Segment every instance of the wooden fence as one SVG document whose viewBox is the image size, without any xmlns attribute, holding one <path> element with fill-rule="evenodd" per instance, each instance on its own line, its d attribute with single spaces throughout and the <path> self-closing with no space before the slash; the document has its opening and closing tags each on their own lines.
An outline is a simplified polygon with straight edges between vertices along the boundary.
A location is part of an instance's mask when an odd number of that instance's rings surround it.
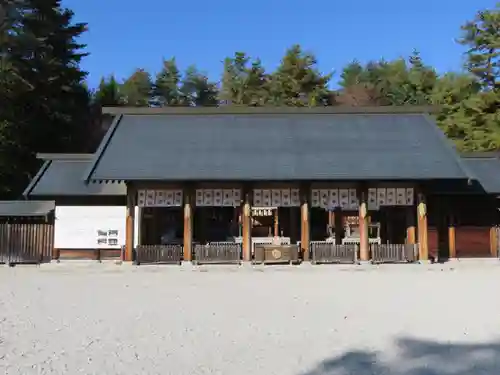
<svg viewBox="0 0 500 375">
<path fill-rule="evenodd" d="M 17 264 L 37 264 L 41 262 L 50 262 L 54 243 L 54 225 L 45 223 L 8 223 L 0 223 L 0 263 L 8 264 L 12 265 Z"/>
<path fill-rule="evenodd" d="M 310 245 L 313 264 L 351 264 L 356 263 L 357 258 L 358 244 L 350 244 L 338 245 L 331 242 L 321 241 L 311 241 Z"/>
<path fill-rule="evenodd" d="M 407 263 L 414 262 L 418 260 L 418 245 L 410 244 L 382 244 L 380 245 L 371 245 L 371 258 L 373 263 Z"/>
<path fill-rule="evenodd" d="M 195 245 L 194 250 L 194 257 L 193 264 L 241 264 L 242 248 L 242 243 L 226 242 L 211 242 L 205 245 Z"/>
<path fill-rule="evenodd" d="M 136 247 L 135 252 L 135 262 L 137 265 L 144 264 L 180 264 L 182 260 L 183 254 L 183 245 L 172 244 L 170 245 L 140 245 Z"/>
</svg>

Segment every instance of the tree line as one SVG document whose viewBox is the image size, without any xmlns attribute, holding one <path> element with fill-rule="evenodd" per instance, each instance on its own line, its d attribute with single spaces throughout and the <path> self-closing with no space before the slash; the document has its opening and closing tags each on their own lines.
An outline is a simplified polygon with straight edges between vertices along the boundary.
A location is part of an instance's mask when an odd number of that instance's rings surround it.
<svg viewBox="0 0 500 375">
<path fill-rule="evenodd" d="M 34 155 L 38 152 L 93 152 L 103 135 L 105 120 L 100 113 L 101 106 L 212 106 L 231 105 L 264 106 L 333 106 L 438 105 L 441 109 L 437 116 L 438 124 L 460 149 L 466 151 L 499 150 L 500 145 L 500 4 L 489 10 L 480 11 L 461 27 L 457 24 L 457 40 L 466 47 L 464 70 L 441 74 L 424 62 L 417 51 L 407 57 L 393 60 L 376 60 L 363 64 L 355 60 L 341 69 L 338 89 L 332 89 L 333 74 L 323 74 L 318 67 L 316 56 L 299 45 L 291 46 L 284 55 L 278 67 L 272 72 L 266 70 L 259 59 L 240 51 L 224 60 L 222 75 L 218 81 L 212 81 L 194 65 L 181 72 L 174 57 L 164 60 L 159 73 L 154 76 L 144 69 L 136 69 L 131 76 L 119 82 L 114 76 L 103 77 L 97 89 L 90 91 L 85 82 L 87 74 L 79 65 L 86 55 L 76 39 L 88 30 L 86 24 L 73 22 L 74 12 L 63 7 L 60 0 L 4 0 L 0 6 L 0 198 L 17 197 L 40 166 Z"/>
</svg>

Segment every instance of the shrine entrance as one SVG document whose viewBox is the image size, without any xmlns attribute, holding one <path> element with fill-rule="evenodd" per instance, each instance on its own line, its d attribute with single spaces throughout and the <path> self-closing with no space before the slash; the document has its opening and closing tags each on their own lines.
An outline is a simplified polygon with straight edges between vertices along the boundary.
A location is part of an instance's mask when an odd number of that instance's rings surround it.
<svg viewBox="0 0 500 375">
<path fill-rule="evenodd" d="M 142 189 L 138 191 L 139 222 L 138 245 L 152 245 L 183 244 L 183 212 L 182 208 L 183 196 L 182 190 L 178 189 Z"/>
<path fill-rule="evenodd" d="M 235 242 L 235 239 L 241 236 L 242 229 L 241 224 L 241 211 L 240 207 L 241 195 L 241 189 L 218 189 L 206 188 L 196 190 L 196 198 L 193 221 L 193 244 L 200 244 L 204 245 L 216 242 Z"/>
<path fill-rule="evenodd" d="M 251 214 L 252 218 L 252 225 L 251 234 L 253 243 L 269 243 L 273 239 L 284 244 L 296 244 L 300 239 L 300 204 L 299 189 L 282 188 L 276 189 L 253 189 L 253 202 Z"/>
</svg>

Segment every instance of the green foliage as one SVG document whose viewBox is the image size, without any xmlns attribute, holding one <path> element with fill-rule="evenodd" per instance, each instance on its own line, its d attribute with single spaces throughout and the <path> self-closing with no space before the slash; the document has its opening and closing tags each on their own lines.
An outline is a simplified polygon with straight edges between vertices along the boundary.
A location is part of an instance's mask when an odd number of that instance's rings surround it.
<svg viewBox="0 0 500 375">
<path fill-rule="evenodd" d="M 207 76 L 201 72 L 194 66 L 191 66 L 187 68 L 181 83 L 181 92 L 188 106 L 216 106 L 218 103 L 218 92 L 217 85 L 209 80 Z"/>
<path fill-rule="evenodd" d="M 94 95 L 94 100 L 98 105 L 102 107 L 106 107 L 119 106 L 124 104 L 125 100 L 121 92 L 121 88 L 113 74 L 107 78 L 102 77 L 99 84 L 98 88 Z"/>
<path fill-rule="evenodd" d="M 269 77 L 266 73 L 259 59 L 253 60 L 242 52 L 236 52 L 233 58 L 225 58 L 224 63 L 221 90 L 219 100 L 224 104 L 259 106 L 264 105 L 268 102 L 269 96 Z"/>
<path fill-rule="evenodd" d="M 35 157 L 36 152 L 70 152 L 86 151 L 87 143 L 86 133 L 90 116 L 90 95 L 83 82 L 87 74 L 79 69 L 79 65 L 85 54 L 81 52 L 84 46 L 76 42 L 77 38 L 87 29 L 85 24 L 72 22 L 73 14 L 70 10 L 62 8 L 60 0 L 16 0 L 3 3 L 3 18 L 0 28 L 0 99 L 2 103 L 0 112 L 0 194 L 4 197 L 15 197 L 21 192 L 38 168 L 39 164 Z"/>
<path fill-rule="evenodd" d="M 164 60 L 161 72 L 157 75 L 154 90 L 154 96 L 156 99 L 156 105 L 163 106 L 175 106 L 186 105 L 187 101 L 180 88 L 180 83 L 182 78 L 174 57 L 169 60 Z"/>
<path fill-rule="evenodd" d="M 329 104 L 330 92 L 328 88 L 328 84 L 331 78 L 332 74 L 322 75 L 317 68 L 317 61 L 314 55 L 309 53 L 305 53 L 299 45 L 294 45 L 286 51 L 285 55 L 276 71 L 270 76 L 270 91 L 271 103 L 275 105 L 298 106 L 316 106 Z"/>
<path fill-rule="evenodd" d="M 482 11 L 478 12 L 474 20 L 467 22 L 462 28 L 463 34 L 459 42 L 468 47 L 466 66 L 471 73 L 477 77 L 484 89 L 500 89 L 500 83 L 499 79 L 500 73 L 500 3 L 498 3 L 494 9 Z"/>
<path fill-rule="evenodd" d="M 132 75 L 124 81 L 120 88 L 126 105 L 133 107 L 144 107 L 149 105 L 152 99 L 153 87 L 151 76 L 145 69 L 136 69 Z"/>
</svg>

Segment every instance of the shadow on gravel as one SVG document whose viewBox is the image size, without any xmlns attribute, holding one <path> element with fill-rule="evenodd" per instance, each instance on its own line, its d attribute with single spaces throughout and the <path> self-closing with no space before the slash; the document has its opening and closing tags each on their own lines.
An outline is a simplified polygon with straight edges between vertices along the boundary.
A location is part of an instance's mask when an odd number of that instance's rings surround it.
<svg viewBox="0 0 500 375">
<path fill-rule="evenodd" d="M 348 352 L 339 357 L 325 360 L 312 370 L 299 375 L 374 375 L 382 374 L 387 375 L 491 375 L 500 374 L 500 342 L 481 344 L 449 344 L 411 339 L 403 339 L 396 341 L 399 348 L 397 360 L 390 362 L 379 361 L 377 353 L 358 351 Z"/>
</svg>

